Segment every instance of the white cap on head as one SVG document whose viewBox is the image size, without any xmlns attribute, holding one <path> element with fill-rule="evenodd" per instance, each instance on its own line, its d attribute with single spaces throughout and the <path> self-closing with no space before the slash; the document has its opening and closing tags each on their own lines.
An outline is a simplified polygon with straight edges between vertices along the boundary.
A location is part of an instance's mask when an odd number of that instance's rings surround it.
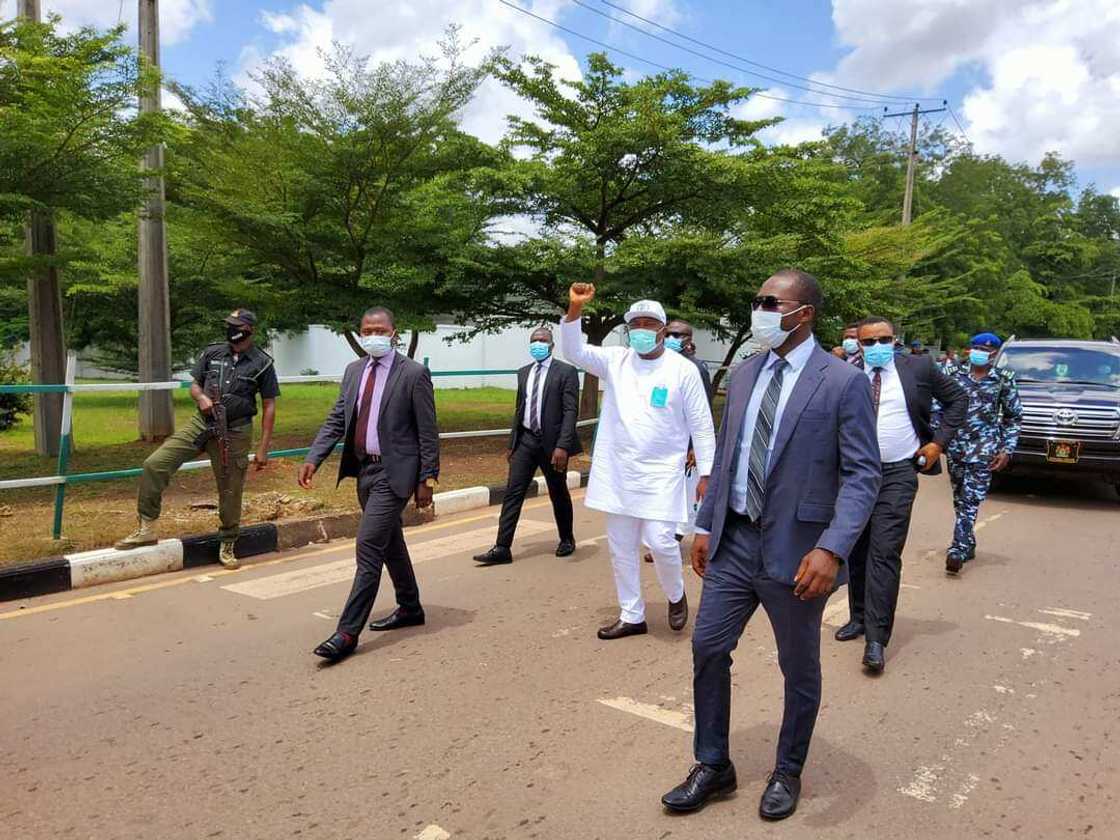
<svg viewBox="0 0 1120 840">
<path fill-rule="evenodd" d="M 628 325 L 634 318 L 641 317 L 647 317 L 656 319 L 663 324 L 667 324 L 667 317 L 664 309 L 659 302 L 651 300 L 639 300 L 632 304 L 624 316 L 624 320 Z"/>
</svg>

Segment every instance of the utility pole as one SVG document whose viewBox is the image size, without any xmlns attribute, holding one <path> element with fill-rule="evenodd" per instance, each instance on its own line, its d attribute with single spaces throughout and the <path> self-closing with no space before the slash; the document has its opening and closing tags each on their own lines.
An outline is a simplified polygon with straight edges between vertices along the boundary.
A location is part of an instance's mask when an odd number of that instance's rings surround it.
<svg viewBox="0 0 1120 840">
<path fill-rule="evenodd" d="M 25 252 L 27 256 L 41 260 L 45 265 L 33 269 L 27 278 L 31 375 L 34 384 L 60 384 L 64 382 L 66 364 L 59 269 L 52 264 L 57 252 L 56 230 L 52 211 L 48 208 L 36 208 L 28 213 L 25 229 Z M 44 456 L 57 456 L 60 437 L 63 400 L 62 393 L 44 393 L 36 396 L 33 420 L 34 436 L 37 454 Z M 17 17 L 38 23 L 42 20 L 41 0 L 18 0 Z"/>
<path fill-rule="evenodd" d="M 946 111 L 947 108 L 921 110 L 919 105 L 915 104 L 913 111 L 890 114 L 885 113 L 883 117 L 896 117 L 909 115 L 911 119 L 911 126 L 905 189 L 902 214 L 902 225 L 907 226 L 911 223 L 914 180 L 917 161 L 917 143 L 918 121 L 920 115 Z"/>
<path fill-rule="evenodd" d="M 164 182 L 163 178 L 164 152 L 161 144 L 146 151 L 140 166 L 147 173 L 144 177 L 144 197 L 139 216 L 139 282 L 138 297 L 139 377 L 142 382 L 169 381 L 171 377 L 171 353 Z M 171 391 L 141 391 L 139 403 L 139 431 L 142 439 L 150 441 L 163 440 L 174 432 L 174 421 Z M 158 71 L 160 67 L 159 0 L 139 0 L 138 28 L 140 52 L 147 64 Z M 139 105 L 140 114 L 157 113 L 161 111 L 161 85 L 157 84 L 141 93 Z"/>
</svg>

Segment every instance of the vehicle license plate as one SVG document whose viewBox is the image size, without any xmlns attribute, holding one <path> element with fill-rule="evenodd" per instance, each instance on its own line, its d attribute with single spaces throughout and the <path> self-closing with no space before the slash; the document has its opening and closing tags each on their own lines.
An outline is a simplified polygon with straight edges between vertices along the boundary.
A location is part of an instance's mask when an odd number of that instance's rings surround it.
<svg viewBox="0 0 1120 840">
<path fill-rule="evenodd" d="M 1079 461 L 1081 442 L 1077 441 L 1055 440 L 1049 440 L 1047 447 L 1047 461 L 1054 463 L 1075 464 Z"/>
</svg>

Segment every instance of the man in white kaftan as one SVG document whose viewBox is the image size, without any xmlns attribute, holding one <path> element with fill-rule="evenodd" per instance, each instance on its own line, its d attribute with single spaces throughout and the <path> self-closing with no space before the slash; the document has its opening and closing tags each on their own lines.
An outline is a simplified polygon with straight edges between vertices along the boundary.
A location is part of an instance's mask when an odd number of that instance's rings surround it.
<svg viewBox="0 0 1120 840">
<path fill-rule="evenodd" d="M 691 438 L 700 479 L 697 495 L 703 497 L 714 456 L 714 428 L 705 388 L 694 363 L 664 348 L 666 314 L 656 301 L 637 301 L 626 314 L 630 347 L 593 347 L 584 343 L 581 324 L 583 306 L 594 298 L 594 285 L 577 283 L 571 286 L 569 311 L 559 327 L 562 353 L 568 361 L 600 378 L 606 386 L 584 504 L 607 514 L 607 536 L 621 612 L 618 622 L 599 630 L 600 639 L 615 639 L 647 632 L 640 578 L 640 551 L 643 543 L 651 549 L 660 583 L 669 603 L 669 625 L 678 632 L 687 624 L 688 608 L 684 588 L 680 548 L 675 536 L 679 526 L 688 521 L 688 510 L 694 500 L 687 498 L 685 462 Z"/>
</svg>

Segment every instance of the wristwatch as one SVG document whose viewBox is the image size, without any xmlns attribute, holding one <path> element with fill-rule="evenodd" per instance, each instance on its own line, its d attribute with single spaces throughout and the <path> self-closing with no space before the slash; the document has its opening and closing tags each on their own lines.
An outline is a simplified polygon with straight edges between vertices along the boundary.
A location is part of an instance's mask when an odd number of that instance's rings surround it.
<svg viewBox="0 0 1120 840">
<path fill-rule="evenodd" d="M 423 481 L 423 484 L 427 487 L 433 489 L 438 486 L 438 480 L 434 478 L 430 477 Z"/>
</svg>

